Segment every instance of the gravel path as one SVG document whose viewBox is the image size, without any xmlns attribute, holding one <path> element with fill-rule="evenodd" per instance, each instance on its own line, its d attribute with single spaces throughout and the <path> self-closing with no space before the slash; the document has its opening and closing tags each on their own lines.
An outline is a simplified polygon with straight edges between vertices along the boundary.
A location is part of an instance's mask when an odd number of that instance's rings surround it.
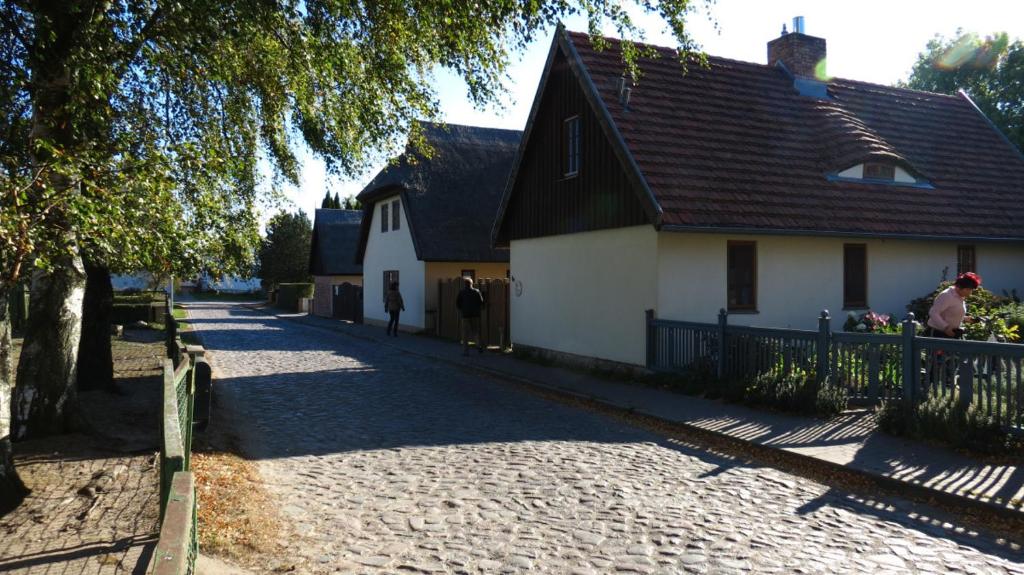
<svg viewBox="0 0 1024 575">
<path fill-rule="evenodd" d="M 674 573 L 691 572 L 1024 573 L 1024 555 L 1018 545 L 954 527 L 932 511 L 900 500 L 869 501 L 775 469 L 741 462 L 677 443 L 597 414 L 543 399 L 511 385 L 393 350 L 389 347 L 220 303 L 191 305 L 190 313 L 212 356 L 220 409 L 231 409 L 249 455 L 260 460 L 261 474 L 299 535 L 288 546 L 300 561 L 299 572 L 427 572 Z"/>
</svg>

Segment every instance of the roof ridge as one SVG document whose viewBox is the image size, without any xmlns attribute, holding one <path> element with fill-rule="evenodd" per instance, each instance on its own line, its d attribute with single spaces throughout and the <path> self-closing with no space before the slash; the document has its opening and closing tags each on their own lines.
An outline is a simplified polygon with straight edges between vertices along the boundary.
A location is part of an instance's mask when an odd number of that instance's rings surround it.
<svg viewBox="0 0 1024 575">
<path fill-rule="evenodd" d="M 838 76 L 828 78 L 827 84 L 831 85 L 838 82 L 851 83 L 890 90 L 935 96 L 959 100 L 958 94 L 948 94 L 882 84 Z M 774 71 L 775 67 L 765 63 L 754 62 L 710 54 L 705 54 L 709 61 L 716 61 L 756 67 Z M 659 51 L 675 51 L 677 48 L 644 42 L 633 41 L 638 46 L 652 48 Z M 566 31 L 573 38 L 590 39 L 589 34 L 585 32 Z M 623 39 L 607 36 L 602 36 L 603 39 L 611 43 L 621 43 Z"/>
<path fill-rule="evenodd" d="M 690 75 L 682 76 L 672 49 L 654 46 L 658 60 L 640 59 L 646 86 L 632 91 L 628 106 L 617 92 L 622 71 L 620 39 L 608 38 L 607 48 L 598 53 L 585 33 L 565 32 L 558 41 L 579 58 L 579 67 L 588 82 L 585 87 L 603 106 L 639 171 L 664 211 L 661 225 L 689 230 L 760 229 L 781 233 L 797 230 L 828 235 L 851 229 L 851 219 L 867 234 L 936 238 L 967 237 L 1024 242 L 1023 180 L 1008 175 L 1024 173 L 1024 157 L 997 144 L 1004 136 L 972 108 L 968 96 L 942 94 L 842 78 L 829 80 L 829 98 L 814 99 L 801 96 L 782 72 L 769 66 L 709 56 L 710 69 L 691 67 Z M 931 184 L 927 187 L 901 182 L 882 183 L 830 177 L 831 173 L 868 160 L 894 163 Z M 956 197 L 959 208 L 953 212 L 936 211 L 933 206 Z"/>
<path fill-rule="evenodd" d="M 435 121 L 419 120 L 418 122 L 425 127 L 443 131 L 447 128 L 454 128 L 461 131 L 481 132 L 486 131 L 514 133 L 521 133 L 522 130 L 511 128 L 500 128 L 484 126 L 479 126 L 467 124 L 461 124 L 439 121 Z M 452 131 L 446 130 L 450 133 Z"/>
</svg>

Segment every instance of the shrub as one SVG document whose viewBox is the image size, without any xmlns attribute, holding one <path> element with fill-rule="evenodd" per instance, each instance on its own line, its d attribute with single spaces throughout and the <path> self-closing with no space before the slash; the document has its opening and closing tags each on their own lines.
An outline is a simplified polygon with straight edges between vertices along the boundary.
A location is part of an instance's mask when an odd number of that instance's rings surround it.
<svg viewBox="0 0 1024 575">
<path fill-rule="evenodd" d="M 1012 329 L 1016 326 L 1018 334 L 1024 334 L 1024 304 L 1014 304 L 1006 308 L 1006 320 L 1007 326 Z"/>
<path fill-rule="evenodd" d="M 815 399 L 815 407 L 814 412 L 817 416 L 828 418 L 839 414 L 846 410 L 848 402 L 848 390 L 847 386 L 839 384 L 829 377 L 818 387 Z"/>
<path fill-rule="evenodd" d="M 283 283 L 278 285 L 276 304 L 278 307 L 289 310 L 294 311 L 298 310 L 298 303 L 300 299 L 313 297 L 313 293 L 314 285 L 310 283 Z"/>
<path fill-rule="evenodd" d="M 959 406 L 959 394 L 955 390 L 951 394 L 931 397 L 915 406 L 901 400 L 885 401 L 876 411 L 876 418 L 880 429 L 889 434 L 936 441 L 980 453 L 994 455 L 1024 455 L 1024 440 L 1005 431 L 975 403 L 965 410 Z"/>
<path fill-rule="evenodd" d="M 826 378 L 820 385 L 816 380 L 815 374 L 811 371 L 806 371 L 797 369 L 787 374 L 763 373 L 753 378 L 728 382 L 723 387 L 723 398 L 800 414 L 813 415 L 828 418 L 843 412 L 846 408 L 848 398 L 846 386 L 835 384 L 831 378 Z"/>
<path fill-rule="evenodd" d="M 648 383 L 688 395 L 710 394 L 711 390 L 719 385 L 715 367 L 710 358 L 704 358 L 693 363 L 683 372 L 659 373 L 650 376 Z"/>
</svg>

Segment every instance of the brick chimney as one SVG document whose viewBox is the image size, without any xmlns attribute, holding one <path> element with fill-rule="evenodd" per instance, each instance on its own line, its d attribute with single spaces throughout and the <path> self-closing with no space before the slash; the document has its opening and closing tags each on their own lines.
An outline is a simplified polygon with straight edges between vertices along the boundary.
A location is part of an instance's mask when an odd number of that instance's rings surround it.
<svg viewBox="0 0 1024 575">
<path fill-rule="evenodd" d="M 781 36 L 767 43 L 768 63 L 772 67 L 780 60 L 791 73 L 797 76 L 816 77 L 816 69 L 824 75 L 824 61 L 826 57 L 826 39 L 815 37 L 803 33 L 803 17 L 795 17 L 793 31 L 787 33 L 784 25 Z M 818 70 L 819 62 L 822 66 Z"/>
</svg>

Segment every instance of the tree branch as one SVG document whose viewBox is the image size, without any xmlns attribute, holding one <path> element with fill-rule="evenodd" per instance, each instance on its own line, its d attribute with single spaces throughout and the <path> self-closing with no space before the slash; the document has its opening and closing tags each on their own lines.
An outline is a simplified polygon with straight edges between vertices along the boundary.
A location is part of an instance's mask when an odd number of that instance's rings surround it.
<svg viewBox="0 0 1024 575">
<path fill-rule="evenodd" d="M 125 58 L 124 63 L 126 67 L 133 61 L 145 43 L 153 38 L 153 32 L 155 28 L 163 18 L 164 12 L 162 6 L 157 6 L 147 19 L 139 33 L 134 40 L 126 45 L 124 50 Z"/>
<path fill-rule="evenodd" d="M 26 36 L 21 33 L 21 27 L 13 20 L 11 15 L 8 10 L 0 10 L 0 18 L 5 26 L 9 29 L 11 33 L 19 42 L 26 53 L 28 53 L 30 49 L 30 44 Z"/>
</svg>

